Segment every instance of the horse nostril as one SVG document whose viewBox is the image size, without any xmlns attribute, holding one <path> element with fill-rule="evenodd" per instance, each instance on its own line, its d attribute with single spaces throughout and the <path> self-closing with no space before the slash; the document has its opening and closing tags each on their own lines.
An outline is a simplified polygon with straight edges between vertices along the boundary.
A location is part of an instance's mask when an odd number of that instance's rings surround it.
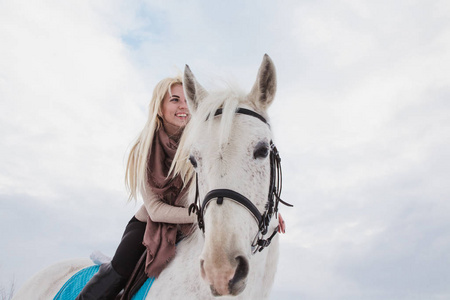
<svg viewBox="0 0 450 300">
<path fill-rule="evenodd" d="M 249 264 L 247 259 L 243 256 L 237 256 L 235 259 L 238 263 L 235 273 L 234 277 L 230 280 L 229 284 L 229 288 L 232 295 L 237 295 L 242 292 L 245 288 L 246 284 L 246 279 L 249 272 Z"/>
<path fill-rule="evenodd" d="M 249 264 L 247 259 L 243 256 L 238 256 L 235 258 L 238 263 L 238 265 L 236 269 L 235 275 L 232 280 L 235 281 L 237 281 L 247 277 L 249 270 Z"/>
</svg>

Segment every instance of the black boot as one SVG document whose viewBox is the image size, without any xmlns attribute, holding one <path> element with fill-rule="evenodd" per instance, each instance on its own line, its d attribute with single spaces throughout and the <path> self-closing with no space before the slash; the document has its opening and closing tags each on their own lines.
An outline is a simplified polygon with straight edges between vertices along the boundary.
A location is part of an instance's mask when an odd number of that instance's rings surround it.
<svg viewBox="0 0 450 300">
<path fill-rule="evenodd" d="M 120 275 L 115 271 L 110 263 L 106 263 L 101 265 L 98 272 L 93 276 L 80 293 L 75 300 L 107 300 L 114 299 L 124 287 L 126 283 L 126 279 Z"/>
</svg>

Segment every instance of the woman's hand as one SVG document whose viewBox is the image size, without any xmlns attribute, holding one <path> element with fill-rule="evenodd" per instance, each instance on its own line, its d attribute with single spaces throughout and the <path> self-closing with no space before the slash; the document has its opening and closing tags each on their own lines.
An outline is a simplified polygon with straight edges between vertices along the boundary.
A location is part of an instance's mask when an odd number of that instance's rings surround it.
<svg viewBox="0 0 450 300">
<path fill-rule="evenodd" d="M 279 224 L 278 228 L 278 232 L 281 233 L 285 233 L 285 222 L 282 217 L 280 213 L 278 213 Z"/>
</svg>

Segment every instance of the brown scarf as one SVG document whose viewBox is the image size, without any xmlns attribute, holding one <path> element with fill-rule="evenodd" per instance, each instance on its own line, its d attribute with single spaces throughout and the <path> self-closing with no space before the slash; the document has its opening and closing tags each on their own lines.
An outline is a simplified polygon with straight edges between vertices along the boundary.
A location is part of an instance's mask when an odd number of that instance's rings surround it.
<svg viewBox="0 0 450 300">
<path fill-rule="evenodd" d="M 180 175 L 174 178 L 168 175 L 169 170 L 176 152 L 178 144 L 169 137 L 163 128 L 159 128 L 155 133 L 147 168 L 147 179 L 152 191 L 163 201 L 168 204 L 176 206 L 182 206 L 180 203 L 188 188 L 183 189 L 183 183 Z M 171 260 L 175 255 L 175 246 L 177 235 L 177 229 L 179 225 L 184 233 L 190 229 L 192 224 L 186 224 L 180 225 L 175 224 L 154 222 L 148 217 L 146 230 L 144 236 L 143 243 L 147 248 L 147 257 L 145 265 L 145 272 L 150 277 L 157 277 Z"/>
</svg>

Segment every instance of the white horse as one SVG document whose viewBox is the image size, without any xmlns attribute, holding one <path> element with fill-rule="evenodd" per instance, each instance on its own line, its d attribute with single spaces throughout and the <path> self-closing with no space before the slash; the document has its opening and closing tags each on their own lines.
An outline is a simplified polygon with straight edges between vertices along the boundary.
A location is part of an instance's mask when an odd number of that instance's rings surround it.
<svg viewBox="0 0 450 300">
<path fill-rule="evenodd" d="M 278 259 L 278 236 L 273 234 L 277 231 L 278 219 L 269 217 L 276 216 L 277 211 L 268 195 L 273 194 L 269 190 L 273 185 L 274 170 L 271 163 L 273 149 L 271 127 L 266 123 L 268 107 L 274 99 L 276 88 L 276 79 L 275 68 L 270 58 L 265 54 L 255 83 L 249 95 L 232 89 L 209 93 L 200 86 L 187 65 L 184 74 L 184 88 L 192 118 L 185 130 L 180 146 L 179 158 L 190 160 L 194 167 L 198 180 L 197 189 L 193 188 L 189 198 L 191 203 L 195 201 L 202 230 L 197 228 L 191 236 L 178 244 L 176 256 L 154 282 L 146 299 L 215 299 L 218 295 L 223 299 L 268 299 L 274 280 Z M 63 262 L 52 266 L 42 271 L 29 280 L 17 293 L 13 299 L 52 299 L 67 280 L 78 271 L 92 264 L 88 259 Z M 209 193 L 211 199 L 203 206 L 194 195 L 198 194 L 202 199 Z M 264 245 L 264 240 L 269 240 L 270 245 L 261 251 L 257 251 Z"/>
</svg>

